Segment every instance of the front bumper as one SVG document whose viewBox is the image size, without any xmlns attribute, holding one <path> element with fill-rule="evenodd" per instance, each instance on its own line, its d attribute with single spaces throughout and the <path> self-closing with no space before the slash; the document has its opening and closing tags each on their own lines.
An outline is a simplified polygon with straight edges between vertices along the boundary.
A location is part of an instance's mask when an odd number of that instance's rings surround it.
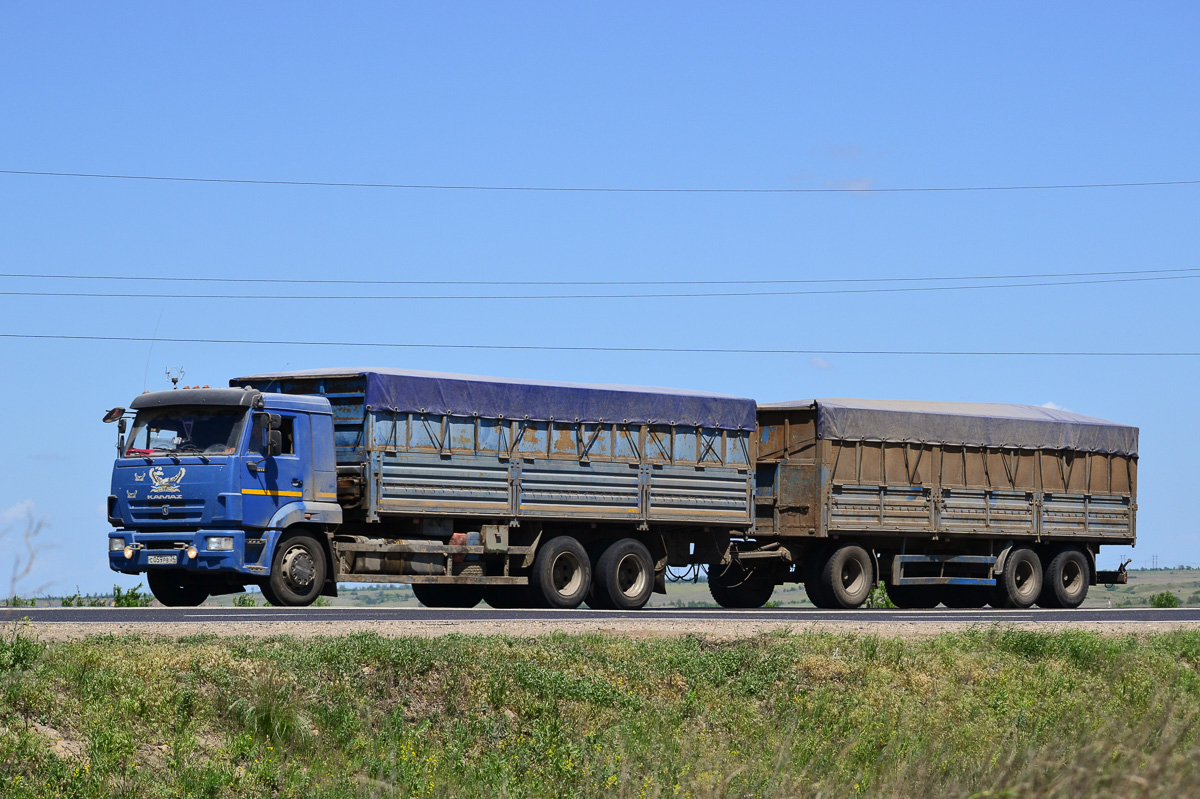
<svg viewBox="0 0 1200 799">
<path fill-rule="evenodd" d="M 200 573 L 241 573 L 264 577 L 269 571 L 269 559 L 276 531 L 264 531 L 260 534 L 248 534 L 243 530 L 217 529 L 202 529 L 190 532 L 157 532 L 151 533 L 120 529 L 107 534 L 110 542 L 109 561 L 111 570 L 127 574 L 136 574 L 159 569 L 179 569 Z M 215 536 L 233 539 L 232 550 L 207 550 L 207 538 Z M 113 551 L 111 543 L 113 539 L 124 539 L 124 546 Z M 196 557 L 189 557 L 189 548 L 194 548 Z"/>
</svg>

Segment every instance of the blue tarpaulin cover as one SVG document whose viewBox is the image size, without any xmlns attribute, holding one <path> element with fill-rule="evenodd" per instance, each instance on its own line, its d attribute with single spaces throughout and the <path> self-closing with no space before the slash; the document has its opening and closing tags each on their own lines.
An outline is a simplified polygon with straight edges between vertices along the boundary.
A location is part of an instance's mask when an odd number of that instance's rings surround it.
<svg viewBox="0 0 1200 799">
<path fill-rule="evenodd" d="M 792 410 L 817 407 L 817 437 L 828 439 L 920 442 L 978 446 L 1081 451 L 1137 456 L 1139 429 L 1134 427 L 1058 409 L 1014 404 L 905 401 L 834 398 L 797 401 L 759 405 L 760 410 Z"/>
<path fill-rule="evenodd" d="M 397 369 L 349 368 L 299 371 L 253 375 L 230 380 L 233 387 L 251 383 L 262 390 L 271 391 L 271 383 L 322 378 L 365 378 L 365 403 L 372 408 L 402 412 L 442 414 L 496 418 L 594 422 L 674 424 L 750 430 L 755 428 L 755 402 L 750 399 L 678 389 L 614 385 L 561 383 Z"/>
</svg>

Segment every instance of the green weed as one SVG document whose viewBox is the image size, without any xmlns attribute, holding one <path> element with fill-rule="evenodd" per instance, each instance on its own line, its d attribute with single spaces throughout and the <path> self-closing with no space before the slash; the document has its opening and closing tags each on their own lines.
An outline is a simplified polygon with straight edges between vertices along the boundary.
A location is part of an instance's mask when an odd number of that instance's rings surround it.
<svg viewBox="0 0 1200 799">
<path fill-rule="evenodd" d="M 117 585 L 113 586 L 113 603 L 114 607 L 134 608 L 143 607 L 148 607 L 153 600 L 152 596 L 141 591 L 141 582 L 136 586 L 126 590 Z"/>
</svg>

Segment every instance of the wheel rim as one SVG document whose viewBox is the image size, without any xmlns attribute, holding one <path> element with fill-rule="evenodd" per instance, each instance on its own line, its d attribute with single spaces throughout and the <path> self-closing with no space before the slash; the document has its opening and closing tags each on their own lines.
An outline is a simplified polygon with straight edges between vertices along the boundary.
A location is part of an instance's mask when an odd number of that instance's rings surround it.
<svg viewBox="0 0 1200 799">
<path fill-rule="evenodd" d="M 305 547 L 297 545 L 286 551 L 282 563 L 282 575 L 288 587 L 293 590 L 302 593 L 306 591 L 312 586 L 315 574 L 315 562 L 310 552 Z"/>
<path fill-rule="evenodd" d="M 840 574 L 841 583 L 844 591 L 851 596 L 855 596 L 862 590 L 865 579 L 865 572 L 862 564 L 855 558 L 847 558 L 842 566 Z"/>
<path fill-rule="evenodd" d="M 1037 589 L 1033 564 L 1028 559 L 1023 559 L 1014 565 L 1013 580 L 1016 596 L 1023 598 L 1028 598 L 1035 594 Z"/>
<path fill-rule="evenodd" d="M 551 566 L 551 582 L 555 590 L 559 595 L 566 596 L 574 595 L 582 585 L 583 578 L 581 565 L 578 559 L 573 553 L 563 552 L 556 556 Z"/>
<path fill-rule="evenodd" d="M 616 570 L 617 588 L 622 595 L 631 599 L 639 598 L 644 589 L 647 582 L 646 570 L 642 568 L 642 563 L 636 555 L 631 553 L 624 556 L 621 560 Z"/>
<path fill-rule="evenodd" d="M 1068 560 L 1063 566 L 1061 570 L 1061 583 L 1064 593 L 1068 596 L 1074 596 L 1078 594 L 1083 584 L 1083 579 L 1082 570 L 1079 563 L 1073 560 Z"/>
</svg>

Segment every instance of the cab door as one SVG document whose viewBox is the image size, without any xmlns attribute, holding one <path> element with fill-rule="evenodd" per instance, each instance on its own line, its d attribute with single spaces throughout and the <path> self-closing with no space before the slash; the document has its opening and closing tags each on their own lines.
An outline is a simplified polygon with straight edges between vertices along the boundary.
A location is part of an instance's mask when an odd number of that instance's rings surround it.
<svg viewBox="0 0 1200 799">
<path fill-rule="evenodd" d="M 305 414 L 280 411 L 279 415 L 282 450 L 278 455 L 264 456 L 263 427 L 257 424 L 252 426 L 249 445 L 242 459 L 242 486 L 243 524 L 248 527 L 266 527 L 277 510 L 284 505 L 301 500 L 311 500 L 313 488 L 309 483 L 312 469 L 311 430 L 309 417 Z"/>
</svg>

